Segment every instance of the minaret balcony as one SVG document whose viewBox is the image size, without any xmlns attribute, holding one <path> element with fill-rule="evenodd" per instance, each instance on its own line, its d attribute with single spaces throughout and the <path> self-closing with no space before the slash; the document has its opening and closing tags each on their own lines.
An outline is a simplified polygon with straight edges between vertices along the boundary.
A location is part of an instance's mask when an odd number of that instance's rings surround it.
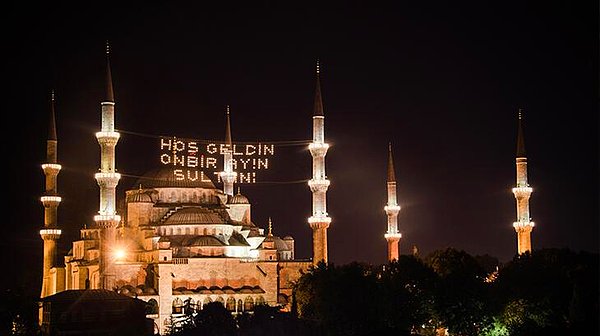
<svg viewBox="0 0 600 336">
<path fill-rule="evenodd" d="M 527 197 L 531 194 L 533 190 L 531 187 L 525 187 L 518 187 L 512 188 L 512 191 L 516 198 Z"/>
<path fill-rule="evenodd" d="M 47 164 L 42 164 L 41 166 L 45 173 L 47 174 L 51 173 L 58 174 L 62 167 L 60 164 L 50 163 L 45 163 Z"/>
<path fill-rule="evenodd" d="M 59 196 L 42 196 L 41 195 L 40 200 L 44 206 L 45 207 L 49 207 L 56 206 L 61 202 L 62 198 Z"/>
<path fill-rule="evenodd" d="M 525 228 L 532 228 L 535 226 L 534 222 L 526 221 L 528 222 L 524 222 L 518 221 L 520 222 L 515 222 L 513 223 L 513 227 L 517 230 Z"/>
<path fill-rule="evenodd" d="M 383 235 L 386 240 L 398 240 L 402 238 L 402 234 L 400 233 L 387 233 Z"/>
<path fill-rule="evenodd" d="M 384 205 L 384 210 L 386 213 L 389 212 L 393 212 L 398 213 L 400 211 L 401 207 L 398 205 L 386 205 L 385 207 Z"/>
<path fill-rule="evenodd" d="M 96 132 L 96 136 L 98 140 L 105 140 L 109 141 L 111 140 L 115 142 L 117 142 L 120 137 L 120 133 L 113 131 L 99 131 L 101 132 Z"/>
<path fill-rule="evenodd" d="M 59 229 L 55 229 L 41 229 L 39 233 L 43 240 L 58 240 L 60 237 L 62 233 L 63 232 Z"/>
<path fill-rule="evenodd" d="M 324 157 L 326 154 L 328 150 L 329 146 L 327 143 L 313 142 L 309 144 L 308 148 L 310 152 L 313 157 Z"/>
<path fill-rule="evenodd" d="M 237 173 L 236 172 L 232 172 L 222 171 L 223 172 L 219 172 L 219 177 L 220 177 L 222 181 L 229 183 L 234 182 L 237 175 Z"/>
<path fill-rule="evenodd" d="M 94 216 L 94 220 L 96 223 L 97 227 L 102 228 L 113 228 L 117 226 L 120 222 L 121 221 L 121 217 L 120 215 L 112 214 L 100 214 Z"/>
<path fill-rule="evenodd" d="M 325 214 L 320 214 L 322 215 L 314 215 L 308 218 L 308 223 L 312 225 L 312 224 L 319 223 L 327 223 L 327 224 L 331 223 L 332 219 Z"/>
<path fill-rule="evenodd" d="M 326 179 L 312 179 L 308 181 L 308 184 L 312 192 L 326 192 L 330 184 L 330 181 Z"/>
<path fill-rule="evenodd" d="M 100 173 L 96 173 L 94 176 L 98 183 L 109 188 L 115 188 L 118 183 L 121 177 L 121 174 L 112 172 L 102 172 Z"/>
</svg>

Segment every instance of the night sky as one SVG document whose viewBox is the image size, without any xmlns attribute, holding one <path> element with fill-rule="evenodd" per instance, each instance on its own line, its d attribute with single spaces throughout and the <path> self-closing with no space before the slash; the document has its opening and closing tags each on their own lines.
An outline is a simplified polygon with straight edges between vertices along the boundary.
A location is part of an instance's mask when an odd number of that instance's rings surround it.
<svg viewBox="0 0 600 336">
<path fill-rule="evenodd" d="M 44 176 L 39 164 L 44 164 L 51 90 L 55 90 L 59 163 L 64 167 L 58 177 L 58 190 L 63 199 L 59 209 L 63 254 L 84 224 L 90 225 L 98 207 L 98 188 L 93 176 L 99 166 L 99 148 L 94 133 L 100 129 L 100 103 L 104 97 L 105 43 L 109 40 L 116 105 L 116 128 L 123 133 L 117 148 L 117 168 L 124 176 L 119 185 L 119 199 L 127 188 L 136 187 L 136 177 L 158 165 L 158 135 L 220 140 L 224 139 L 224 109 L 230 104 L 233 140 L 281 143 L 311 139 L 316 59 L 320 59 L 326 140 L 331 146 L 325 161 L 331 186 L 327 194 L 328 210 L 333 220 L 329 230 L 329 261 L 337 265 L 357 260 L 376 264 L 385 262 L 387 145 L 393 143 L 400 210 L 401 254 L 409 254 L 415 244 L 422 256 L 447 246 L 462 249 L 473 255 L 490 254 L 505 263 L 516 254 L 516 236 L 512 224 L 516 217 L 514 195 L 517 110 L 522 107 L 530 184 L 534 190 L 530 202 L 531 218 L 536 224 L 532 234 L 532 248 L 564 248 L 597 252 L 599 239 L 598 34 L 597 1 L 506 2 L 461 2 L 359 3 L 294 2 L 295 6 L 260 1 L 189 7 L 166 0 L 151 5 L 145 2 L 125 7 L 104 2 L 78 7 L 49 3 L 13 5 L 5 11 L 3 123 L 6 137 L 2 147 L 9 169 L 2 246 L 3 263 L 8 263 L 9 277 L 2 277 L 2 287 L 21 285 L 38 290 L 41 285 L 42 241 L 37 232 L 43 224 L 43 208 L 38 200 L 44 189 Z M 306 220 L 311 214 L 311 194 L 304 180 L 311 178 L 311 157 L 306 146 L 277 146 L 269 171 L 260 172 L 256 184 L 240 186 L 252 203 L 253 222 L 264 228 L 272 216 L 274 235 L 295 237 L 297 258 L 312 257 L 311 231 Z"/>
</svg>

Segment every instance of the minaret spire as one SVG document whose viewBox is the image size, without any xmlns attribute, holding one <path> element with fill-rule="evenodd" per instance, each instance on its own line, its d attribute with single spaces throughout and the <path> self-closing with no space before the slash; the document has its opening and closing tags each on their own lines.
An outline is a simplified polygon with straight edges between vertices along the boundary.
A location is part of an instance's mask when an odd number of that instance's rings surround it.
<svg viewBox="0 0 600 336">
<path fill-rule="evenodd" d="M 327 263 L 328 259 L 327 244 L 327 230 L 332 220 L 328 215 L 326 205 L 326 192 L 330 184 L 325 172 L 325 157 L 329 147 L 324 141 L 324 117 L 320 85 L 320 65 L 317 60 L 316 75 L 316 85 L 315 100 L 313 118 L 313 141 L 309 146 L 309 150 L 311 154 L 313 163 L 313 174 L 312 179 L 307 182 L 312 193 L 312 216 L 307 220 L 313 232 L 313 262 L 315 265 L 322 261 Z"/>
<path fill-rule="evenodd" d="M 55 117 L 55 93 L 53 89 L 51 92 L 51 103 L 50 114 L 49 125 L 48 136 L 48 140 L 57 140 L 56 126 Z"/>
<path fill-rule="evenodd" d="M 388 145 L 388 160 L 387 183 L 387 191 L 388 201 L 384 209 L 387 215 L 387 231 L 384 235 L 384 237 L 387 241 L 388 245 L 388 261 L 398 260 L 399 256 L 399 242 L 402 236 L 398 229 L 397 217 L 401 207 L 397 203 L 397 198 L 396 181 L 391 142 Z"/>
<path fill-rule="evenodd" d="M 518 131 L 517 140 L 516 163 L 516 187 L 512 189 L 514 195 L 516 200 L 517 216 L 517 221 L 512 224 L 517 234 L 517 250 L 519 254 L 531 251 L 531 233 L 535 223 L 531 221 L 529 209 L 529 199 L 533 189 L 528 185 L 527 170 L 527 161 L 524 142 L 523 129 L 523 110 L 519 108 L 518 117 Z"/>
<path fill-rule="evenodd" d="M 518 113 L 518 131 L 517 142 L 516 157 L 526 157 L 526 153 L 525 146 L 523 131 L 523 109 L 519 108 Z"/>
<path fill-rule="evenodd" d="M 393 160 L 392 149 L 391 141 L 388 145 L 388 165 L 387 178 L 388 182 L 394 182 L 396 181 L 395 174 L 394 164 Z"/>
<path fill-rule="evenodd" d="M 119 133 L 115 131 L 115 106 L 109 57 L 110 52 L 109 46 L 107 42 L 106 57 L 107 57 L 106 86 L 106 97 L 101 103 L 101 130 L 95 134 L 100 146 L 100 165 L 99 172 L 94 175 L 99 187 L 99 206 L 98 215 L 94 216 L 96 228 L 100 230 L 100 245 L 99 270 L 101 282 L 100 286 L 104 289 L 112 290 L 114 286 L 115 276 L 112 257 L 111 259 L 110 252 L 115 243 L 115 229 L 119 224 L 122 218 L 117 214 L 116 197 L 116 188 L 120 179 L 121 175 L 116 172 L 116 161 L 115 148 L 120 137 Z"/>
<path fill-rule="evenodd" d="M 322 116 L 324 115 L 321 91 L 320 80 L 320 63 L 318 59 L 317 58 L 316 65 L 316 86 L 315 90 L 314 111 L 314 115 L 317 116 Z"/>
<path fill-rule="evenodd" d="M 57 241 L 61 235 L 61 231 L 58 226 L 57 209 L 61 201 L 57 191 L 57 177 L 61 169 L 61 165 L 57 163 L 57 148 L 58 142 L 56 134 L 55 113 L 55 98 L 54 91 L 51 92 L 51 100 L 48 137 L 47 142 L 47 162 L 41 165 L 46 178 L 45 185 L 45 194 L 39 199 L 44 207 L 44 227 L 39 231 L 44 243 L 43 278 L 42 285 L 41 298 L 54 294 L 58 289 L 59 284 L 55 283 L 51 278 L 50 270 L 54 266 L 57 252 Z"/>
<path fill-rule="evenodd" d="M 110 46 L 108 40 L 106 43 L 106 66 L 107 64 L 106 73 L 106 96 L 105 101 L 108 102 L 113 102 L 114 104 L 114 95 L 112 79 L 110 61 Z"/>
<path fill-rule="evenodd" d="M 232 142 L 230 119 L 230 109 L 229 105 L 226 105 L 226 125 L 225 134 L 224 159 L 224 167 L 223 171 L 218 174 L 223 182 L 223 193 L 229 196 L 233 196 L 234 188 L 233 190 L 233 185 L 237 176 L 237 173 L 233 171 L 233 158 L 234 146 Z"/>
</svg>

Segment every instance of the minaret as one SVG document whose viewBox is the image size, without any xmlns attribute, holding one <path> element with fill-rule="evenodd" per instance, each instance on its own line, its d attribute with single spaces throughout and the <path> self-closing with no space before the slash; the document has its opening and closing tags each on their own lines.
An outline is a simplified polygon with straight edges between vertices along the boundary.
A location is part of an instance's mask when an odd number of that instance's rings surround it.
<svg viewBox="0 0 600 336">
<path fill-rule="evenodd" d="M 97 228 L 101 230 L 100 245 L 100 269 L 101 287 L 105 289 L 112 290 L 114 279 L 114 274 L 111 266 L 113 259 L 111 254 L 111 250 L 114 245 L 115 233 L 115 229 L 122 218 L 116 213 L 116 187 L 120 179 L 120 174 L 116 172 L 115 165 L 115 148 L 121 134 L 115 131 L 114 107 L 115 103 L 114 96 L 110 64 L 110 52 L 108 43 L 107 42 L 106 55 L 107 68 L 106 71 L 106 97 L 101 104 L 101 131 L 96 133 L 96 136 L 101 149 L 100 166 L 99 172 L 95 174 L 95 178 L 99 186 L 100 198 L 98 215 L 94 216 L 94 220 Z"/>
<path fill-rule="evenodd" d="M 40 199 L 44 207 L 44 227 L 39 231 L 44 243 L 43 276 L 41 298 L 51 295 L 55 293 L 55 289 L 51 288 L 51 280 L 49 277 L 50 270 L 54 265 L 57 252 L 57 241 L 60 237 L 62 231 L 58 228 L 57 213 L 57 209 L 61 201 L 61 197 L 57 194 L 57 176 L 61 169 L 61 165 L 57 163 L 57 141 L 54 106 L 55 102 L 54 92 L 51 93 L 51 102 L 49 128 L 47 143 L 47 156 L 46 163 L 42 164 L 42 168 L 46 177 L 45 182 L 45 193 Z"/>
<path fill-rule="evenodd" d="M 328 259 L 327 246 L 327 230 L 330 224 L 331 219 L 328 215 L 326 207 L 326 192 L 331 182 L 326 178 L 325 167 L 325 158 L 329 145 L 324 142 L 324 116 L 320 85 L 320 70 L 319 63 L 317 60 L 316 71 L 316 89 L 314 105 L 313 124 L 313 141 L 309 146 L 309 150 L 312 156 L 313 162 L 312 168 L 313 176 L 308 182 L 312 195 L 312 216 L 307 220 L 313 232 L 313 262 L 316 266 L 321 260 L 327 263 Z"/>
<path fill-rule="evenodd" d="M 518 254 L 522 254 L 531 250 L 531 234 L 534 224 L 530 219 L 529 206 L 529 199 L 533 189 L 528 185 L 527 174 L 527 160 L 526 156 L 523 132 L 523 121 L 522 110 L 519 108 L 518 119 L 518 131 L 516 157 L 516 187 L 512 191 L 516 199 L 517 217 L 517 221 L 512 224 L 515 229 L 517 234 L 517 240 Z"/>
<path fill-rule="evenodd" d="M 389 143 L 388 150 L 388 160 L 387 183 L 387 191 L 388 201 L 384 209 L 387 215 L 387 231 L 384 236 L 388 244 L 388 261 L 398 260 L 399 256 L 399 242 L 401 238 L 401 234 L 399 233 L 397 219 L 400 207 L 397 203 L 397 197 L 395 173 L 393 160 L 391 143 Z"/>
<path fill-rule="evenodd" d="M 233 185 L 237 175 L 237 173 L 233 171 L 233 148 L 231 132 L 230 119 L 230 113 L 229 105 L 226 106 L 226 128 L 225 141 L 226 143 L 224 157 L 224 170 L 218 174 L 223 182 L 223 193 L 229 196 L 233 196 Z"/>
</svg>

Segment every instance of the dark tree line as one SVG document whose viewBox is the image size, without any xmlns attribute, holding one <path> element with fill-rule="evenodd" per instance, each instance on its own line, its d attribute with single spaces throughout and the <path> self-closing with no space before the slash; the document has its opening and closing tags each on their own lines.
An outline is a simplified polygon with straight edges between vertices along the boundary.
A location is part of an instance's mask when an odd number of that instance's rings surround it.
<svg viewBox="0 0 600 336">
<path fill-rule="evenodd" d="M 252 312 L 234 316 L 220 303 L 214 302 L 188 316 L 187 321 L 170 331 L 174 335 L 296 336 L 305 335 L 437 335 L 446 331 L 451 335 L 514 336 L 559 335 L 599 335 L 599 273 L 600 266 L 598 253 L 576 252 L 566 249 L 544 249 L 521 255 L 503 265 L 491 256 L 472 256 L 461 250 L 449 248 L 437 251 L 423 258 L 407 255 L 400 256 L 399 260 L 379 266 L 356 263 L 342 265 L 320 264 L 306 272 L 294 286 L 292 312 L 281 312 L 278 307 L 257 305 Z M 36 324 L 37 306 L 35 300 L 16 292 L 5 292 L 0 301 L 0 333 L 37 335 Z"/>
</svg>

